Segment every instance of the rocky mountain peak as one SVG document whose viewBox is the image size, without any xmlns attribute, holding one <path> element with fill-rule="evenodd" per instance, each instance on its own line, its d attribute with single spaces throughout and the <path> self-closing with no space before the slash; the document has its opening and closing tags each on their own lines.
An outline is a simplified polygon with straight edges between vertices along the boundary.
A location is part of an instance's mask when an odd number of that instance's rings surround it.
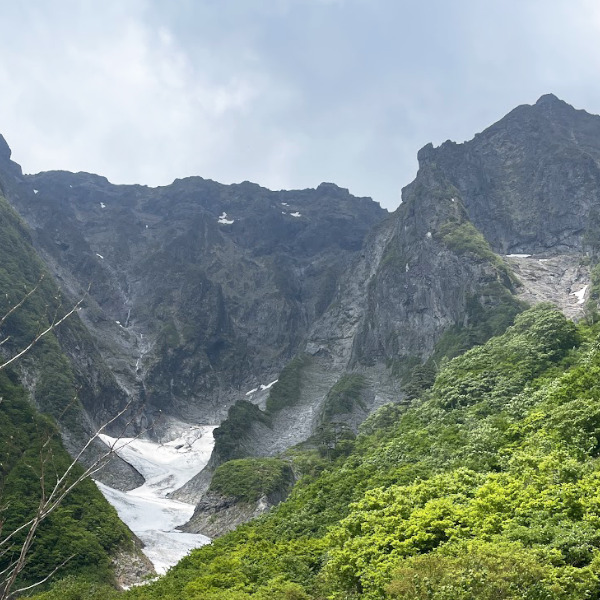
<svg viewBox="0 0 600 600">
<path fill-rule="evenodd" d="M 535 105 L 521 105 L 469 141 L 459 144 L 449 141 L 436 148 L 429 144 L 420 150 L 418 157 L 421 171 L 434 169 L 439 177 L 455 187 L 461 195 L 470 220 L 480 229 L 495 250 L 501 254 L 520 253 L 536 254 L 546 252 L 555 253 L 588 250 L 596 219 L 595 214 L 600 208 L 600 117 L 575 109 L 551 93 L 541 97 Z"/>
<path fill-rule="evenodd" d="M 570 106 L 564 101 L 560 99 L 552 93 L 542 95 L 536 102 L 535 105 L 540 107 L 553 106 Z"/>
<path fill-rule="evenodd" d="M 11 154 L 11 150 L 4 137 L 0 134 L 0 160 L 5 161 L 6 161 L 10 160 Z"/>
</svg>

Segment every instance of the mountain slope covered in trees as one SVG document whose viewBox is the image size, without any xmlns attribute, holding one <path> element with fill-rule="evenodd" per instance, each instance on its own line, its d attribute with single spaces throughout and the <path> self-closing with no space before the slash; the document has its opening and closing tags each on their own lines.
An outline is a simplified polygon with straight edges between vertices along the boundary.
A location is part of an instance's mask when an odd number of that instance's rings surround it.
<svg viewBox="0 0 600 600">
<path fill-rule="evenodd" d="M 432 387 L 409 408 L 391 405 L 381 409 L 363 424 L 362 432 L 337 460 L 329 461 L 314 452 L 296 452 L 290 459 L 302 476 L 289 499 L 267 515 L 194 552 L 157 583 L 130 592 L 126 598 L 218 599 L 399 598 L 595 598 L 600 592 L 597 569 L 600 562 L 600 462 L 600 345 L 597 326 L 574 325 L 552 306 L 542 305 L 520 314 L 506 333 L 444 364 Z"/>
</svg>

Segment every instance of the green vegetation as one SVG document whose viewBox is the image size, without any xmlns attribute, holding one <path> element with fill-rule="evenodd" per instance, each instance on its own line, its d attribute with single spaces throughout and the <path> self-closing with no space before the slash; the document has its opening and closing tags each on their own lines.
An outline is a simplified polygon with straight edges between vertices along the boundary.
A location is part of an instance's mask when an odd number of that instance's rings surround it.
<svg viewBox="0 0 600 600">
<path fill-rule="evenodd" d="M 50 590 L 35 595 L 35 600 L 116 600 L 121 596 L 115 588 L 107 584 L 95 582 L 94 580 L 83 577 L 68 576 L 54 584 Z"/>
<path fill-rule="evenodd" d="M 28 402 L 23 388 L 18 384 L 16 375 L 0 371 L 0 432 L 0 519 L 3 535 L 7 535 L 35 515 L 42 493 L 40 477 L 44 475 L 44 490 L 47 495 L 59 476 L 66 471 L 72 460 L 62 446 L 57 430 L 50 419 L 37 414 Z M 107 503 L 92 481 L 84 480 L 66 498 L 60 507 L 40 526 L 25 569 L 18 580 L 18 585 L 27 585 L 43 579 L 65 560 L 70 559 L 60 571 L 60 575 L 74 574 L 86 577 L 88 581 L 103 583 L 112 582 L 112 569 L 110 557 L 117 549 L 131 546 L 133 542 L 129 530 L 118 518 L 116 511 Z M 26 531 L 14 536 L 9 552 L 0 556 L 0 572 L 8 565 L 19 551 Z M 82 471 L 78 465 L 72 472 L 73 481 Z"/>
<path fill-rule="evenodd" d="M 417 398 L 433 385 L 438 369 L 446 360 L 461 355 L 469 349 L 481 345 L 494 336 L 500 335 L 513 323 L 517 315 L 524 311 L 527 305 L 515 297 L 504 285 L 497 281 L 487 285 L 478 297 L 472 296 L 467 300 L 467 307 L 466 324 L 454 325 L 446 330 L 436 344 L 433 354 L 424 364 L 418 364 L 409 371 L 410 362 L 406 365 L 403 376 L 403 389 L 408 400 Z"/>
<path fill-rule="evenodd" d="M 600 320 L 599 306 L 600 300 L 600 263 L 597 263 L 591 267 L 590 278 L 591 284 L 588 299 L 585 308 L 586 320 L 590 323 L 594 323 Z"/>
<path fill-rule="evenodd" d="M 570 600 L 599 597 L 600 532 L 600 328 L 570 323 L 555 309 L 542 305 L 520 314 L 506 333 L 443 364 L 433 386 L 408 407 L 388 405 L 367 419 L 350 453 L 305 470 L 288 499 L 267 515 L 199 549 L 157 582 L 125 594 L 128 599 L 284 599 L 387 599 L 486 600 L 492 598 Z"/>
<path fill-rule="evenodd" d="M 215 441 L 215 453 L 221 462 L 225 462 L 234 459 L 240 458 L 244 457 L 243 443 L 250 432 L 254 423 L 261 423 L 266 426 L 270 426 L 270 418 L 255 405 L 245 400 L 240 400 L 229 409 L 227 418 L 213 433 Z"/>
<path fill-rule="evenodd" d="M 454 358 L 472 347 L 483 344 L 492 337 L 499 335 L 507 329 L 514 321 L 515 317 L 528 306 L 510 293 L 508 289 L 498 282 L 493 282 L 481 290 L 481 295 L 468 297 L 467 304 L 466 324 L 455 325 L 446 330 L 436 345 L 434 352 L 431 359 L 438 363 L 444 358 Z M 485 305 L 481 303 L 480 298 L 484 299 Z"/>
<path fill-rule="evenodd" d="M 245 400 L 241 400 L 235 403 L 229 410 L 227 418 L 214 432 L 215 444 L 215 453 L 220 463 L 246 457 L 243 445 L 254 424 L 262 424 L 269 427 L 271 423 L 271 414 L 286 407 L 295 405 L 300 399 L 301 393 L 303 369 L 310 364 L 311 357 L 305 354 L 301 354 L 292 359 L 284 368 L 281 373 L 278 382 L 272 386 L 266 404 L 266 412 L 261 411 L 257 406 Z"/>
<path fill-rule="evenodd" d="M 346 374 L 341 377 L 335 385 L 331 388 L 326 397 L 323 408 L 323 419 L 329 422 L 335 415 L 350 413 L 356 405 L 363 406 L 361 399 L 361 394 L 365 385 L 365 376 L 358 374 Z"/>
<path fill-rule="evenodd" d="M 583 238 L 583 248 L 593 257 L 597 260 L 600 247 L 600 213 L 596 208 L 592 208 L 589 213 L 587 221 L 587 226 Z"/>
<path fill-rule="evenodd" d="M 450 221 L 442 225 L 438 233 L 446 245 L 455 252 L 459 254 L 471 253 L 480 258 L 492 262 L 496 260 L 497 256 L 492 250 L 484 236 L 479 232 L 471 222 L 465 221 L 461 223 L 454 221 Z"/>
<path fill-rule="evenodd" d="M 3 539 L 36 514 L 42 495 L 41 475 L 45 476 L 43 490 L 47 493 L 71 462 L 52 418 L 40 415 L 33 405 L 65 424 L 74 435 L 84 435 L 79 420 L 76 378 L 55 334 L 68 334 L 76 340 L 83 329 L 75 314 L 57 330 L 40 339 L 13 367 L 27 373 L 32 389 L 31 398 L 19 383 L 19 372 L 7 368 L 0 372 L 0 529 Z M 57 575 L 77 577 L 95 585 L 110 585 L 113 579 L 111 557 L 118 549 L 133 548 L 131 534 L 91 481 L 83 481 L 66 498 L 60 507 L 39 526 L 25 567 L 16 583 L 18 587 L 39 581 L 68 559 Z M 15 308 L 1 326 L 3 359 L 11 357 L 31 343 L 44 330 L 69 310 L 71 305 L 65 302 L 31 245 L 27 229 L 4 198 L 0 196 L 0 287 L 0 317 Z M 0 547 L 0 572 L 4 571 L 20 550 L 26 530 L 13 537 L 11 548 Z M 83 471 L 77 466 L 71 473 L 74 481 Z"/>
<path fill-rule="evenodd" d="M 64 306 L 61 295 L 29 242 L 29 235 L 23 223 L 4 198 L 0 195 L 0 255 L 2 259 L 0 266 L 0 289 L 4 291 L 0 298 L 0 316 L 5 315 L 22 300 L 28 292 L 34 292 L 6 320 L 2 328 L 2 337 L 7 340 L 3 347 L 9 356 L 24 348 L 57 317 L 64 315 L 70 307 Z M 50 333 L 38 342 L 24 361 L 36 364 L 35 402 L 41 410 L 69 424 L 74 429 L 76 425 L 76 389 L 72 368 L 63 353 L 54 334 Z M 72 320 L 76 322 L 77 318 L 74 314 Z"/>
<path fill-rule="evenodd" d="M 488 262 L 495 266 L 504 284 L 509 288 L 518 284 L 518 281 L 512 272 L 503 260 L 493 251 L 485 238 L 469 220 L 450 220 L 442 225 L 436 234 L 446 245 L 449 248 L 457 254 L 469 254 L 472 256 Z"/>
<path fill-rule="evenodd" d="M 261 496 L 269 496 L 277 492 L 285 493 L 293 480 L 293 473 L 288 462 L 275 458 L 246 458 L 227 462 L 217 468 L 211 481 L 210 490 L 228 497 L 233 497 L 239 501 L 248 503 L 257 501 Z"/>
<path fill-rule="evenodd" d="M 272 413 L 285 407 L 293 406 L 300 401 L 302 385 L 302 373 L 304 368 L 310 364 L 311 357 L 306 354 L 300 354 L 293 358 L 282 370 L 278 380 L 271 389 L 266 405 L 267 412 Z"/>
<path fill-rule="evenodd" d="M 382 256 L 378 269 L 382 270 L 387 267 L 398 269 L 398 270 L 405 269 L 407 262 L 407 258 L 403 256 L 396 240 L 394 240 L 390 243 L 388 243 Z"/>
</svg>

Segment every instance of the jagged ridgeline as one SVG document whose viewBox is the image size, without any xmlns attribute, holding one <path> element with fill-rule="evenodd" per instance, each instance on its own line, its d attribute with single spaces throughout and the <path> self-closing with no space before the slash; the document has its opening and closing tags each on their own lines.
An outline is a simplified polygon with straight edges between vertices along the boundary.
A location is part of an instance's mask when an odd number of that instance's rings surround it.
<svg viewBox="0 0 600 600">
<path fill-rule="evenodd" d="M 192 553 L 160 581 L 125 594 L 130 599 L 179 598 L 208 600 L 357 598 L 450 599 L 535 598 L 564 599 L 594 598 L 600 593 L 598 566 L 600 559 L 600 468 L 597 461 L 600 450 L 600 349 L 597 326 L 575 325 L 553 307 L 544 304 L 520 314 L 507 332 L 445 364 L 432 387 L 409 407 L 386 405 L 365 422 L 348 455 L 329 462 L 309 452 L 295 454 L 294 467 L 303 473 L 289 499 L 259 519 Z"/>
<path fill-rule="evenodd" d="M 77 394 L 76 377 L 54 334 L 50 333 L 38 341 L 28 354 L 0 372 L 0 539 L 4 539 L 35 515 L 43 493 L 48 496 L 56 481 L 67 469 L 72 459 L 64 448 L 53 418 L 60 418 L 63 426 L 69 428 L 74 438 L 86 436 L 86 430 Z M 131 534 L 91 481 L 84 481 L 40 527 L 23 571 L 16 583 L 16 587 L 26 586 L 42 580 L 66 560 L 60 576 L 73 575 L 99 583 L 112 584 L 114 580 L 112 558 L 119 552 L 135 550 Z M 0 195 L 0 290 L 0 314 L 5 315 L 15 308 L 2 325 L 2 363 L 29 344 L 53 321 L 66 313 L 70 308 L 32 248 L 25 226 Z M 26 527 L 0 548 L 0 572 L 4 573 L 18 555 L 28 530 Z M 78 336 L 77 316 L 73 314 L 70 335 Z M 75 480 L 82 472 L 82 467 L 73 468 L 71 480 Z M 35 406 L 47 416 L 39 415 Z M 20 384 L 27 381 L 27 390 Z"/>
</svg>

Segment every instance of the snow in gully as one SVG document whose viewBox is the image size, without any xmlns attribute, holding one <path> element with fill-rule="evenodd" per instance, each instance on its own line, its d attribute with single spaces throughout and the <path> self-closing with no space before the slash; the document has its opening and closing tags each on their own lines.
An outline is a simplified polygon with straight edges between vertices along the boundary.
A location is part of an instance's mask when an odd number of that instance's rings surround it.
<svg viewBox="0 0 600 600">
<path fill-rule="evenodd" d="M 207 536 L 180 532 L 176 528 L 189 520 L 194 512 L 194 505 L 167 498 L 168 494 L 178 489 L 204 468 L 210 457 L 214 443 L 212 432 L 216 426 L 199 426 L 179 425 L 171 430 L 170 440 L 164 444 L 144 439 L 121 438 L 117 439 L 102 434 L 102 440 L 108 445 L 115 448 L 116 453 L 140 472 L 146 481 L 143 485 L 131 491 L 123 492 L 97 482 L 99 488 L 106 498 L 116 509 L 120 517 L 144 543 L 143 551 L 153 564 L 158 574 L 165 572 L 193 549 L 210 542 Z"/>
</svg>

